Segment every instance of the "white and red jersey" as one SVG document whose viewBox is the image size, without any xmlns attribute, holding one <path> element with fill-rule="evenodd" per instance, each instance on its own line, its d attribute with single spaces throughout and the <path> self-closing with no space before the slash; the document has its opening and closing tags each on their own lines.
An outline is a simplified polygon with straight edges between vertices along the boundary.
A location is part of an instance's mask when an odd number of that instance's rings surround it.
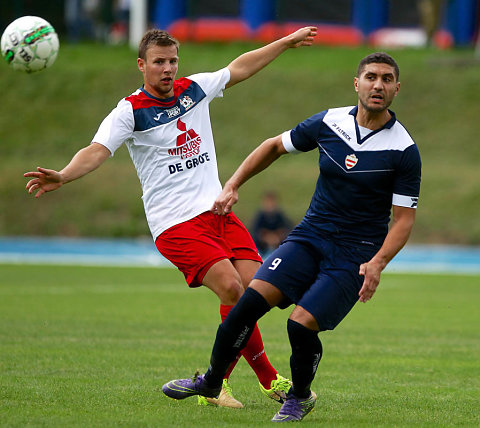
<svg viewBox="0 0 480 428">
<path fill-rule="evenodd" d="M 120 101 L 117 106 L 102 122 L 92 141 L 104 145 L 113 154 L 125 142 L 135 167 L 142 187 L 143 194 L 142 198 L 149 227 L 154 239 L 171 226 L 184 222 L 210 209 L 222 188 L 219 180 L 215 150 L 209 112 L 209 104 L 214 98 L 223 96 L 223 91 L 230 78 L 229 70 L 225 68 L 216 72 L 196 74 L 188 77 L 179 79 L 174 82 L 174 97 L 167 99 L 159 99 L 148 93 L 142 88 Z"/>
</svg>

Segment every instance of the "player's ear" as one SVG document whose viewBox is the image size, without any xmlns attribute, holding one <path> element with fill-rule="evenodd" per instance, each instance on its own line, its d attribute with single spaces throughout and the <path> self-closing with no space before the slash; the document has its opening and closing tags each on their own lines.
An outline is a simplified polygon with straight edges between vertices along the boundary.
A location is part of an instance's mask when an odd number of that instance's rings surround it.
<svg viewBox="0 0 480 428">
<path fill-rule="evenodd" d="M 358 85 L 359 79 L 358 77 L 354 77 L 354 87 L 356 92 L 358 92 Z"/>
<path fill-rule="evenodd" d="M 397 95 L 400 89 L 400 82 L 397 82 L 396 87 L 395 96 Z"/>
<path fill-rule="evenodd" d="M 145 62 L 143 58 L 137 58 L 137 65 L 140 71 L 143 73 L 144 71 Z"/>
</svg>

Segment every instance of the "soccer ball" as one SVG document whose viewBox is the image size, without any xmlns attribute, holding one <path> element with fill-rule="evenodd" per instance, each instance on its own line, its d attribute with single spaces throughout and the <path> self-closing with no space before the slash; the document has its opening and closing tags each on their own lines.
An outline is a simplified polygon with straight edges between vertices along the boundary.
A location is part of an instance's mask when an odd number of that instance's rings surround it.
<svg viewBox="0 0 480 428">
<path fill-rule="evenodd" d="M 59 45 L 58 37 L 54 29 L 47 21 L 42 18 L 34 16 L 24 16 L 12 22 L 5 30 L 1 38 L 1 52 L 8 64 L 15 70 L 30 73 L 42 70 L 51 66 L 55 61 L 58 53 Z"/>
</svg>

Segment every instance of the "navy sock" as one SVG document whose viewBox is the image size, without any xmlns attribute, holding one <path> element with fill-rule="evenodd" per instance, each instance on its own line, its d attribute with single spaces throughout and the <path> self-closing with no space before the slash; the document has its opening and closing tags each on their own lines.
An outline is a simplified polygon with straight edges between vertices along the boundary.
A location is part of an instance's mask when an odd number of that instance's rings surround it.
<svg viewBox="0 0 480 428">
<path fill-rule="evenodd" d="M 290 362 L 293 386 L 292 391 L 294 395 L 300 398 L 307 398 L 310 394 L 310 387 L 315 375 L 319 363 L 322 356 L 323 348 L 317 332 L 309 329 L 293 320 L 289 319 L 287 323 L 287 329 L 292 351 Z"/>
<path fill-rule="evenodd" d="M 210 366 L 205 375 L 205 378 L 209 386 L 216 387 L 222 384 L 225 373 L 238 354 L 245 346 L 248 341 L 258 319 L 259 319 L 271 309 L 266 300 L 256 291 L 248 287 L 245 292 L 235 306 L 232 308 L 227 317 L 219 327 L 217 333 L 210 360 Z"/>
</svg>

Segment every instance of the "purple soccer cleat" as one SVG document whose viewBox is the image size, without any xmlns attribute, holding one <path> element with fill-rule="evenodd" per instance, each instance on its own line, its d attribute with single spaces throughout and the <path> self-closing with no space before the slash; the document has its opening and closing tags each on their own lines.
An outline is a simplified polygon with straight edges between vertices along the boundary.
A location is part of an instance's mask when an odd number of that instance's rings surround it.
<svg viewBox="0 0 480 428">
<path fill-rule="evenodd" d="M 209 387 L 206 382 L 203 375 L 194 374 L 194 378 L 173 380 L 163 385 L 162 390 L 164 394 L 171 398 L 179 400 L 187 398 L 191 396 L 198 395 L 206 397 L 217 397 L 221 390 L 221 386 L 214 388 Z"/>
<path fill-rule="evenodd" d="M 286 397 L 284 403 L 279 411 L 274 416 L 271 421 L 274 422 L 288 422 L 299 421 L 303 419 L 308 413 L 312 411 L 315 405 L 316 399 L 316 394 L 312 391 L 308 398 L 299 398 L 290 393 Z"/>
</svg>

